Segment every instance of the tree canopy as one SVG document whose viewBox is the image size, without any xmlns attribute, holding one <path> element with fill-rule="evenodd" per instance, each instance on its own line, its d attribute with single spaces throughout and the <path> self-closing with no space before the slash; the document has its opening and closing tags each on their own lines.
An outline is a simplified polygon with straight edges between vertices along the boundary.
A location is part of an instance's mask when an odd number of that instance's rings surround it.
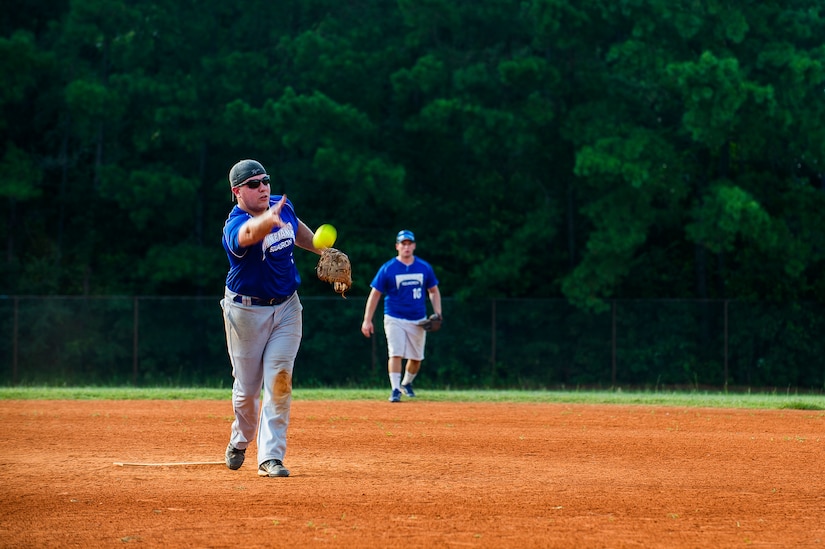
<svg viewBox="0 0 825 549">
<path fill-rule="evenodd" d="M 219 234 L 231 206 L 227 171 L 240 158 L 256 158 L 272 173 L 274 193 L 286 192 L 312 229 L 325 222 L 337 226 L 340 246 L 354 260 L 354 295 L 365 295 L 376 268 L 393 254 L 394 233 L 405 227 L 417 233 L 418 253 L 436 266 L 444 295 L 458 297 L 564 297 L 576 306 L 600 311 L 609 298 L 708 298 L 806 300 L 825 298 L 825 170 L 825 6 L 814 0 L 775 2 L 664 0 L 396 0 L 288 0 L 235 3 L 182 0 L 35 0 L 8 7 L 0 27 L 0 196 L 4 197 L 2 232 L 5 249 L 0 274 L 5 294 L 106 294 L 195 295 L 221 293 L 227 266 Z M 329 291 L 312 280 L 314 257 L 296 251 L 308 293 Z"/>
</svg>

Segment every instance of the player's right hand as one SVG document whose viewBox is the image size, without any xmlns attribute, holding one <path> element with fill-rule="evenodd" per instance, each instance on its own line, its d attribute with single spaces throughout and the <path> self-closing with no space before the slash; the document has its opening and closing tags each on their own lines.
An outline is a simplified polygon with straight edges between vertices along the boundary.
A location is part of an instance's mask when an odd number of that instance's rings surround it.
<svg viewBox="0 0 825 549">
<path fill-rule="evenodd" d="M 374 328 L 372 322 L 368 320 L 363 320 L 361 327 L 361 331 L 364 336 L 368 338 L 374 333 Z"/>
<path fill-rule="evenodd" d="M 287 198 L 285 193 L 279 201 L 275 204 L 269 209 L 269 213 L 271 216 L 275 226 L 282 227 L 286 224 L 281 220 L 280 213 Z"/>
</svg>

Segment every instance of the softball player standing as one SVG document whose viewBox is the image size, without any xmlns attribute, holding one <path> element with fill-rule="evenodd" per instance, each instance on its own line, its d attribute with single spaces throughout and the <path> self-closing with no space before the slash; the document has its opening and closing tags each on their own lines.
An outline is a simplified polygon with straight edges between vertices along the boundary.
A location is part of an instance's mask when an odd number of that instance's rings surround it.
<svg viewBox="0 0 825 549">
<path fill-rule="evenodd" d="M 389 402 L 401 402 L 402 389 L 406 397 L 415 397 L 412 383 L 419 372 L 424 355 L 427 332 L 417 323 L 427 317 L 426 294 L 431 302 L 434 313 L 442 316 L 441 298 L 437 279 L 431 264 L 415 256 L 416 243 L 414 233 L 408 230 L 402 230 L 397 234 L 395 247 L 398 255 L 381 266 L 371 283 L 371 291 L 367 299 L 361 331 L 366 338 L 375 333 L 372 319 L 380 298 L 384 295 L 384 327 L 388 345 L 388 372 L 392 390 Z M 406 359 L 406 367 L 402 380 L 402 359 Z"/>
</svg>

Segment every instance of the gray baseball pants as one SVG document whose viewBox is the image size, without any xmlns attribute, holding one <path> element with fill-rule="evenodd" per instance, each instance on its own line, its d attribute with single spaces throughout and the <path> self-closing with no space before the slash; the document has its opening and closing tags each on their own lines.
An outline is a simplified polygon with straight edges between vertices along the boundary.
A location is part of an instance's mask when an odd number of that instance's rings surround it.
<svg viewBox="0 0 825 549">
<path fill-rule="evenodd" d="M 230 443 L 237 449 L 246 449 L 257 432 L 257 465 L 271 459 L 284 460 L 287 443 L 286 439 L 292 396 L 292 376 L 295 360 L 302 337 L 302 305 L 297 293 L 281 305 L 267 306 L 247 306 L 233 301 L 235 294 L 227 289 L 222 304 L 227 345 L 234 379 L 232 397 L 235 419 L 231 427 Z"/>
</svg>

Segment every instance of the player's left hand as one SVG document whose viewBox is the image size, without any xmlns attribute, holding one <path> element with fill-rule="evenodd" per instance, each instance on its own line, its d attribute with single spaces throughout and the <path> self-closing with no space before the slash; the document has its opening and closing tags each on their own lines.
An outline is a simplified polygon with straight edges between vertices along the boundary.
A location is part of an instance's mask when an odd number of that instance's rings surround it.
<svg viewBox="0 0 825 549">
<path fill-rule="evenodd" d="M 322 253 L 316 268 L 317 275 L 320 280 L 331 283 L 335 292 L 340 294 L 345 298 L 345 292 L 349 290 L 352 285 L 351 271 L 352 272 L 350 260 L 346 254 L 334 248 L 325 248 Z"/>
<path fill-rule="evenodd" d="M 426 331 L 430 332 L 434 332 L 440 330 L 442 325 L 443 319 L 439 314 L 434 313 L 427 318 L 423 320 L 418 322 L 418 325 L 422 327 Z"/>
</svg>

